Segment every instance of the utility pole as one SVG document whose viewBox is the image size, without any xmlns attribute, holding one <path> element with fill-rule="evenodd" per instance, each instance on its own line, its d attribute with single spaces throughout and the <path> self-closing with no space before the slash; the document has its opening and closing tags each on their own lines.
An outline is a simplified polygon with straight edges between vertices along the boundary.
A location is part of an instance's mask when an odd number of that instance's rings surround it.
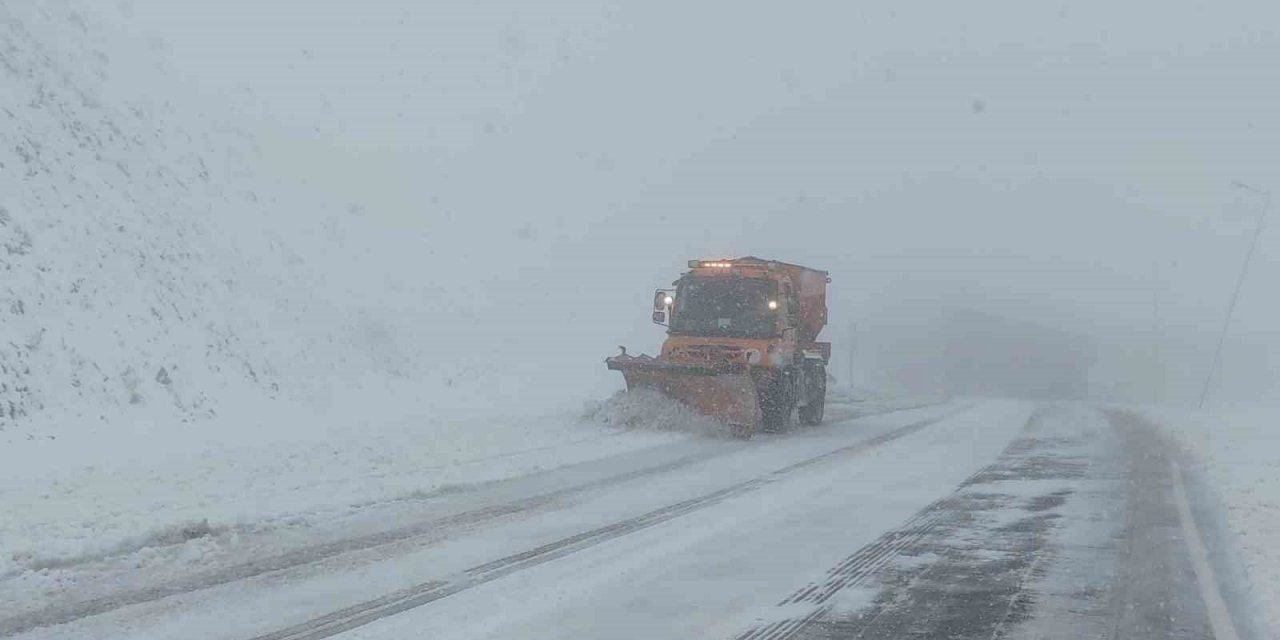
<svg viewBox="0 0 1280 640">
<path fill-rule="evenodd" d="M 1261 195 L 1265 198 L 1264 205 L 1256 226 L 1252 239 L 1230 300 L 1213 358 L 1210 369 L 1206 378 L 1198 408 L 1203 409 L 1212 380 L 1220 364 L 1221 355 L 1227 333 L 1235 307 L 1260 235 L 1264 227 L 1266 219 L 1270 209 L 1272 196 L 1270 192 L 1256 188 L 1238 181 L 1234 181 L 1233 186 Z"/>
<path fill-rule="evenodd" d="M 1152 404 L 1159 404 L 1164 383 L 1164 379 L 1161 366 L 1160 351 L 1159 265 L 1158 261 L 1152 261 L 1152 299 L 1151 352 Z"/>
<path fill-rule="evenodd" d="M 856 394 L 854 379 L 854 374 L 857 334 L 857 328 L 856 321 L 850 321 L 848 335 L 848 382 L 851 396 Z"/>
</svg>

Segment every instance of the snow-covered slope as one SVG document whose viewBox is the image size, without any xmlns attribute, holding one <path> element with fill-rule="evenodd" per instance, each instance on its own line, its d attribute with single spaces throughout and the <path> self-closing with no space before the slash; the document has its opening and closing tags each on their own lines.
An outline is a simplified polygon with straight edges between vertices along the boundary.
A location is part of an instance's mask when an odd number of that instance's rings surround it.
<svg viewBox="0 0 1280 640">
<path fill-rule="evenodd" d="M 359 356 L 354 318 L 343 317 L 321 293 L 317 275 L 263 219 L 282 203 L 269 181 L 253 174 L 254 144 L 248 136 L 205 118 L 166 93 L 164 71 L 146 63 L 146 49 L 130 51 L 129 41 L 113 37 L 110 27 L 60 2 L 6 4 L 2 9 L 4 93 L 0 151 L 0 226 L 4 341 L 0 339 L 0 363 L 5 375 L 0 391 L 5 440 L 53 437 L 85 430 L 90 425 L 130 424 L 140 420 L 182 422 L 212 419 L 234 404 L 327 393 L 322 375 Z"/>
<path fill-rule="evenodd" d="M 237 495 L 254 476 L 291 477 L 306 485 L 308 472 L 326 468 L 356 483 L 354 500 L 463 480 L 452 472 L 420 471 L 603 435 L 602 427 L 578 424 L 579 399 L 537 359 L 504 354 L 520 341 L 473 311 L 484 300 L 456 264 L 431 259 L 435 250 L 457 240 L 376 223 L 359 204 L 337 198 L 293 175 L 272 170 L 281 161 L 259 147 L 259 140 L 283 135 L 272 125 L 204 101 L 164 66 L 160 43 L 124 32 L 120 8 L 92 2 L 0 3 L 0 435 L 0 512 L 29 514 L 6 520 L 2 567 L 39 546 L 58 556 L 114 545 L 201 515 L 213 503 L 194 496 Z M 66 528 L 95 520 L 91 503 L 114 511 L 113 487 L 163 484 L 182 476 L 185 488 L 158 497 L 124 526 L 66 536 Z M 408 485 L 360 484 L 393 466 L 414 477 Z M 579 362 L 616 386 L 595 358 Z M 475 251 L 455 246 L 445 253 L 454 258 Z M 475 269 L 476 278 L 492 278 L 493 269 Z"/>
<path fill-rule="evenodd" d="M 535 366 L 520 359 L 485 359 L 474 345 L 495 333 L 469 310 L 466 279 L 454 267 L 429 260 L 434 247 L 450 243 L 425 231 L 386 228 L 369 219 L 360 204 L 332 198 L 331 193 L 273 169 L 282 160 L 266 156 L 257 141 L 279 133 L 250 117 L 207 105 L 163 66 L 162 44 L 124 33 L 115 7 L 56 1 L 0 5 L 0 72 L 4 78 L 0 101 L 0 359 L 0 434 L 6 455 L 27 456 L 28 443 L 99 433 L 121 438 L 218 432 L 218 438 L 257 437 L 264 425 L 349 423 L 375 406 L 386 415 L 514 413 L 513 406 L 546 398 L 537 392 Z"/>
</svg>

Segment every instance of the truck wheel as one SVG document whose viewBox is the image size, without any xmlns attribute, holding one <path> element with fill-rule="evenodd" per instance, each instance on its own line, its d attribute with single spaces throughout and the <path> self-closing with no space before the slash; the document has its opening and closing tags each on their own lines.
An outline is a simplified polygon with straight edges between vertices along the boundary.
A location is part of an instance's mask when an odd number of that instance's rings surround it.
<svg viewBox="0 0 1280 640">
<path fill-rule="evenodd" d="M 809 399 L 807 404 L 799 408 L 799 419 L 803 425 L 814 426 L 822 422 L 825 410 L 825 402 L 826 380 L 825 367 L 819 365 L 809 369 L 806 378 L 812 381 L 812 387 L 807 390 Z"/>
<path fill-rule="evenodd" d="M 779 372 L 765 387 L 761 394 L 762 410 L 762 427 L 764 431 L 774 433 L 785 431 L 790 427 L 791 415 L 795 409 L 796 401 L 789 384 L 790 380 L 787 376 Z"/>
</svg>

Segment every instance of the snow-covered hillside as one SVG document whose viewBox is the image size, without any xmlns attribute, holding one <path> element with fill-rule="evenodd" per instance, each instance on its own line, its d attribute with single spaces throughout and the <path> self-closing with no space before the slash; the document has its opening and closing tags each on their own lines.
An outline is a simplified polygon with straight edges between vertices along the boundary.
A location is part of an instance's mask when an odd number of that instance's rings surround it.
<svg viewBox="0 0 1280 640">
<path fill-rule="evenodd" d="M 7 454 L 24 457 L 30 442 L 96 433 L 122 438 L 217 429 L 220 438 L 292 424 L 351 422 L 376 404 L 384 415 L 493 412 L 532 400 L 517 381 L 537 369 L 517 358 L 498 367 L 467 344 L 486 334 L 458 293 L 468 284 L 453 270 L 427 260 L 434 247 L 449 243 L 426 232 L 379 228 L 359 203 L 334 199 L 270 168 L 280 160 L 266 157 L 256 142 L 272 128 L 224 109 L 208 108 L 165 68 L 162 43 L 125 34 L 116 7 L 58 1 L 0 5 L 0 74 L 5 75 L 0 99 L 0 316 L 0 438 Z"/>
<path fill-rule="evenodd" d="M 325 388 L 323 373 L 358 359 L 355 319 L 337 314 L 306 264 L 274 230 L 259 221 L 281 203 L 269 181 L 253 174 L 254 144 L 248 136 L 207 119 L 167 95 L 163 70 L 148 64 L 145 47 L 133 52 L 104 25 L 60 2 L 6 4 L 3 8 L 4 113 L 0 226 L 5 250 L 1 258 L 5 340 L 0 341 L 0 364 L 6 376 L 0 390 L 6 440 L 54 437 L 92 425 L 126 424 L 145 419 L 169 422 L 201 421 L 218 416 L 234 403 L 265 402 L 283 396 L 300 399 L 337 391 Z M 124 93 L 121 87 L 149 87 L 143 91 Z"/>
<path fill-rule="evenodd" d="M 126 32 L 127 6 L 55 0 L 0 4 L 0 422 L 0 511 L 11 515 L 0 528 L 0 575 L 40 590 L 62 579 L 56 567 L 212 535 L 286 524 L 299 516 L 430 493 L 450 485 L 506 477 L 680 437 L 628 431 L 632 424 L 612 424 L 597 404 L 592 421 L 581 418 L 583 397 L 604 397 L 564 376 L 566 368 L 590 373 L 606 389 L 622 384 L 601 362 L 606 352 L 590 342 L 561 358 L 539 357 L 581 340 L 551 308 L 510 305 L 547 296 L 521 281 L 519 259 L 546 249 L 533 229 L 495 230 L 482 219 L 449 224 L 391 225 L 389 216 L 280 166 L 314 148 L 269 122 L 197 95 L 165 62 L 164 43 Z M 438 213 L 426 203 L 405 203 L 430 223 Z M 635 297 L 636 315 L 643 319 L 647 294 Z M 503 254 L 502 265 L 481 255 L 479 249 Z M 451 233 L 466 223 L 467 242 Z M 293 157 L 273 155 L 293 143 Z"/>
</svg>

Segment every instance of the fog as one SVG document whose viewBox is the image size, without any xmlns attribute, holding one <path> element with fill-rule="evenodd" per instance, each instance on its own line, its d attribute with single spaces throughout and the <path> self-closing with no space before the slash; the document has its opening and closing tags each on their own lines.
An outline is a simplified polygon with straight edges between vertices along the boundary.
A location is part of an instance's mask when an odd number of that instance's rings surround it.
<svg viewBox="0 0 1280 640">
<path fill-rule="evenodd" d="M 464 338 L 477 352 L 501 348 L 514 360 L 538 363 L 584 397 L 619 386 L 599 362 L 620 344 L 651 353 L 662 336 L 647 320 L 650 291 L 676 278 L 688 258 L 760 255 L 827 269 L 832 275 L 830 338 L 836 345 L 835 375 L 847 378 L 849 345 L 855 341 L 854 382 L 866 386 L 929 387 L 884 375 L 903 364 L 894 349 L 938 331 L 919 319 L 961 307 L 1088 337 L 1098 348 L 1089 383 L 1095 398 L 1194 405 L 1264 197 L 1232 183 L 1274 191 L 1280 128 L 1280 42 L 1270 30 L 1280 11 L 1268 2 L 876 3 L 653 2 L 583 3 L 226 0 L 217 3 L 134 0 L 118 4 L 123 24 L 206 110 L 226 113 L 261 149 L 260 171 L 359 214 L 370 277 L 408 282 L 405 296 L 439 296 L 408 341 L 435 346 L 434 316 L 472 318 Z M 1277 233 L 1264 231 L 1235 313 L 1211 403 L 1275 399 Z M 363 300 L 396 315 L 405 301 Z M 289 225 L 313 224 L 295 210 Z"/>
<path fill-rule="evenodd" d="M 849 631 L 884 637 L 955 634 L 1261 637 L 1280 625 L 1280 298 L 1280 223 L 1269 196 L 1280 188 L 1280 5 L 1273 1 L 1014 2 L 671 0 L 0 0 L 0 603 L 0 636 L 314 638 L 349 631 L 364 637 L 745 637 Z M 821 274 L 801 271 L 750 297 L 709 295 L 703 335 L 680 335 L 654 363 L 665 329 L 652 323 L 654 297 L 701 259 L 764 257 L 828 272 L 826 345 L 811 345 Z M 662 319 L 696 318 L 699 295 L 683 287 Z"/>
</svg>

